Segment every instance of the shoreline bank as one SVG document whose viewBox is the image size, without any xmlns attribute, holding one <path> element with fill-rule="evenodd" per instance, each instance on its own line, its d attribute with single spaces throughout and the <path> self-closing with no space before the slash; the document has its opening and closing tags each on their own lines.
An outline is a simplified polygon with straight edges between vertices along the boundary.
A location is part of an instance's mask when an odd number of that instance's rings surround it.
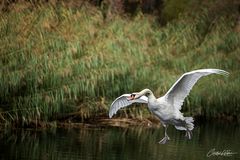
<svg viewBox="0 0 240 160">
<path fill-rule="evenodd" d="M 0 123 L 0 131 L 6 129 L 6 128 L 17 129 L 21 128 L 24 129 L 36 129 L 61 128 L 95 128 L 116 127 L 124 128 L 135 127 L 139 127 L 154 128 L 158 128 L 162 127 L 160 121 L 156 118 L 152 117 L 144 118 L 115 118 L 111 119 L 104 117 L 98 117 L 96 118 L 90 119 L 84 122 L 78 121 L 69 121 L 71 120 L 59 121 L 47 122 L 33 121 L 28 124 L 23 126 L 15 124 L 8 125 L 6 124 Z M 193 118 L 195 119 L 194 124 L 196 125 L 200 125 L 206 123 L 221 123 L 225 124 L 226 123 L 230 123 L 235 125 L 239 125 L 239 122 L 235 120 L 232 118 L 227 117 L 223 118 L 208 118 L 201 116 L 197 116 Z"/>
</svg>

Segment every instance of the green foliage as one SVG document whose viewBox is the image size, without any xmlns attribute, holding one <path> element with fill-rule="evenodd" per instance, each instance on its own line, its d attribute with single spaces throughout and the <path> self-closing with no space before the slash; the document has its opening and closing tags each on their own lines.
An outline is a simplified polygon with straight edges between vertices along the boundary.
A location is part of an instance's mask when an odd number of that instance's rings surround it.
<svg viewBox="0 0 240 160">
<path fill-rule="evenodd" d="M 239 33 L 232 30 L 236 13 L 220 17 L 210 24 L 207 10 L 195 17 L 186 17 L 182 15 L 177 21 L 169 23 L 164 27 L 160 28 L 156 22 L 140 14 L 131 20 L 117 16 L 109 22 L 104 22 L 101 13 L 98 9 L 86 6 L 78 10 L 65 8 L 61 6 L 54 8 L 50 6 L 37 8 L 33 11 L 25 9 L 19 12 L 12 11 L 6 14 L 2 14 L 0 20 L 0 41 L 1 45 L 0 52 L 0 64 L 1 68 L 0 77 L 0 120 L 5 123 L 29 124 L 41 121 L 53 121 L 64 115 L 75 113 L 84 121 L 85 119 L 103 114 L 107 115 L 108 109 L 113 99 L 122 94 L 140 90 L 144 88 L 151 88 L 157 96 L 163 95 L 183 72 L 201 68 L 220 68 L 230 72 L 230 77 L 226 78 L 219 76 L 214 76 L 202 79 L 194 88 L 186 102 L 184 109 L 189 114 L 211 116 L 231 115 L 239 118 L 239 93 L 240 89 L 239 64 L 240 38 Z M 130 109 L 130 113 L 137 113 L 141 116 L 148 115 L 146 110 Z M 200 30 L 205 27 L 204 32 Z"/>
</svg>

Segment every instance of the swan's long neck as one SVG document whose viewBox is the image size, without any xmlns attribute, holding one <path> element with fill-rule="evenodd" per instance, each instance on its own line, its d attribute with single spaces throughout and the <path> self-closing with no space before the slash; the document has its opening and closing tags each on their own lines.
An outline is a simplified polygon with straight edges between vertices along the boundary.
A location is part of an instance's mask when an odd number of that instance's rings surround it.
<svg viewBox="0 0 240 160">
<path fill-rule="evenodd" d="M 150 89 L 145 89 L 140 92 L 139 93 L 140 95 L 144 95 L 148 97 L 150 101 L 151 100 L 155 100 L 156 99 L 153 93 Z"/>
</svg>

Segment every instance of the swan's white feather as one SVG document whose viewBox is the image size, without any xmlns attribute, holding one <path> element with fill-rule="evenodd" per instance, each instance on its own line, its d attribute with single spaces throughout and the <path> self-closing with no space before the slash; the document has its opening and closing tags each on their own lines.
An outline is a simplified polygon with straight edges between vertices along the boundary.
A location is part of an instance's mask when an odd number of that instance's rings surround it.
<svg viewBox="0 0 240 160">
<path fill-rule="evenodd" d="M 126 98 L 131 96 L 131 94 L 124 94 L 114 100 L 112 104 L 111 105 L 109 112 L 109 116 L 110 118 L 120 109 L 128 106 L 134 103 L 148 103 L 148 98 L 145 96 L 141 96 L 140 98 L 132 100 L 129 100 Z"/>
<path fill-rule="evenodd" d="M 198 69 L 200 70 L 196 70 L 189 72 L 188 72 L 182 75 L 173 85 L 164 96 L 166 101 L 172 105 L 170 106 L 172 106 L 177 109 L 180 110 L 185 98 L 186 98 L 194 85 L 201 77 L 206 76 L 212 74 L 218 74 L 227 76 L 229 73 L 223 70 L 217 69 Z"/>
</svg>

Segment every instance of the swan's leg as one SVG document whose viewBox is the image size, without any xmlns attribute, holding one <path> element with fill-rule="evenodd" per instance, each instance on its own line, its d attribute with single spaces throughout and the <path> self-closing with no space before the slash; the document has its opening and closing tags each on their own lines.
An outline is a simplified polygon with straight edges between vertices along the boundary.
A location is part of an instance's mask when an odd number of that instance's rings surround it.
<svg viewBox="0 0 240 160">
<path fill-rule="evenodd" d="M 169 139 L 170 141 L 170 138 L 167 134 L 167 129 L 168 125 L 164 125 L 165 130 L 164 134 L 165 134 L 164 138 L 160 141 L 158 142 L 161 144 L 165 144 Z"/>
<path fill-rule="evenodd" d="M 165 130 L 165 138 L 166 136 L 167 140 L 170 140 L 170 138 L 167 134 L 167 129 L 168 125 L 166 125 Z"/>
<path fill-rule="evenodd" d="M 185 138 L 186 137 L 189 139 L 191 139 L 192 135 L 192 132 L 190 130 L 186 130 Z"/>
</svg>

